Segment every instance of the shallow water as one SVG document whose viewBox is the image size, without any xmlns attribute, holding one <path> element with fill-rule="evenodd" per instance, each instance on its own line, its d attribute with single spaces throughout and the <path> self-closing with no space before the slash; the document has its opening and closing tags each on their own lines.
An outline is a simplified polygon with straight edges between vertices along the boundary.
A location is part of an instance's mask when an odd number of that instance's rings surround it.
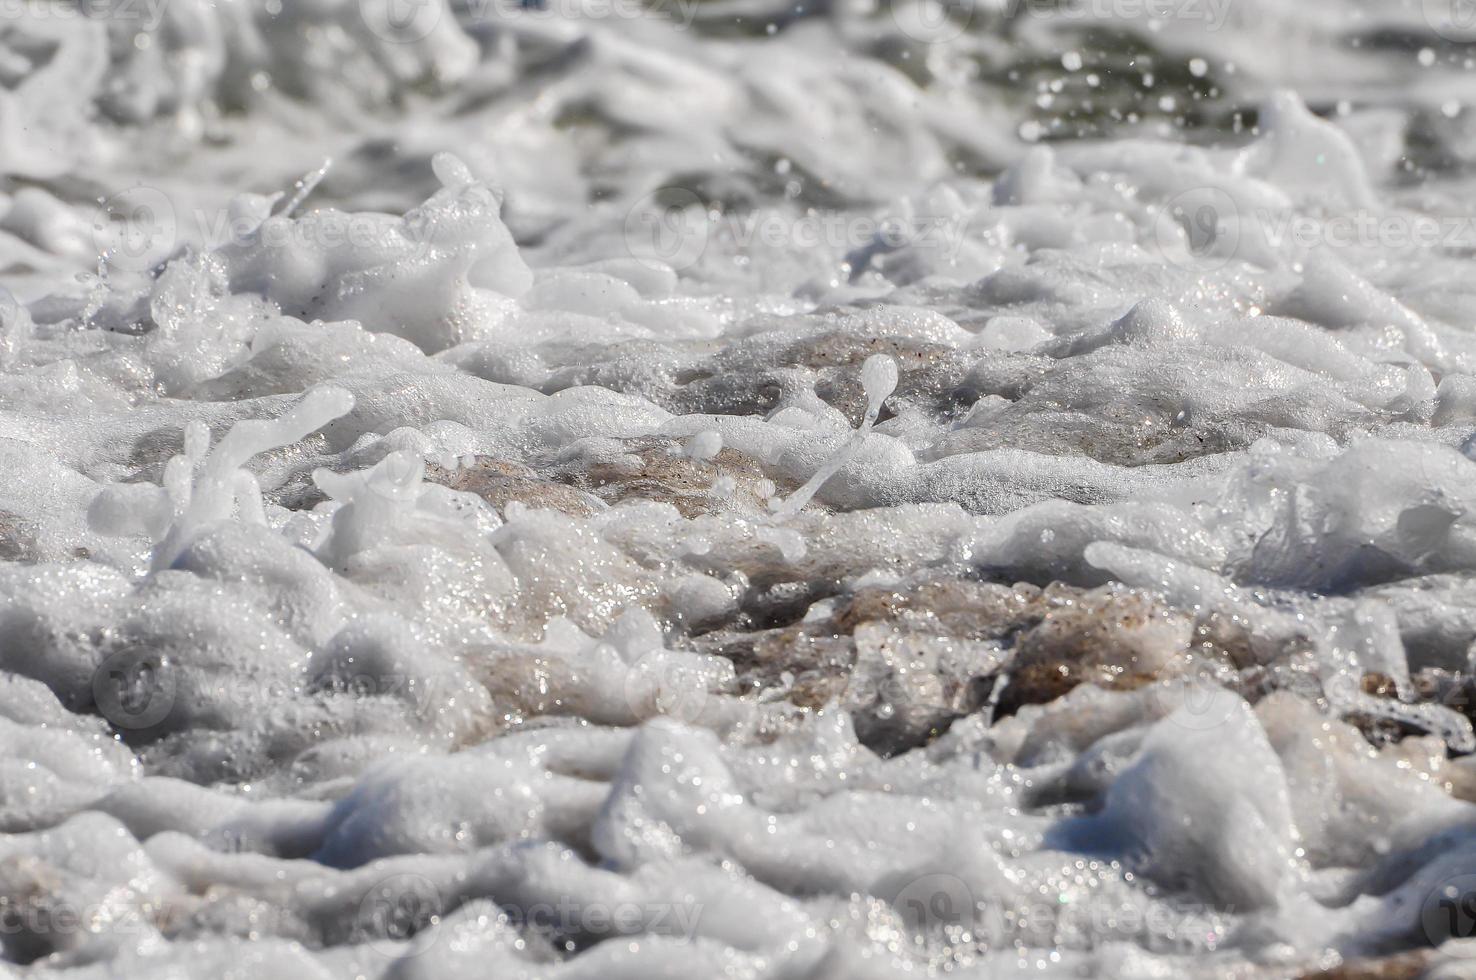
<svg viewBox="0 0 1476 980">
<path fill-rule="evenodd" d="M 286 0 L 15 0 L 0 14 L 0 883 L 0 947 L 9 972 L 75 976 L 880 978 L 894 976 L 1224 977 L 1476 975 L 1476 665 L 1476 210 L 1471 209 L 1476 23 L 1463 3 L 1122 0 L 772 4 L 766 0 Z"/>
</svg>

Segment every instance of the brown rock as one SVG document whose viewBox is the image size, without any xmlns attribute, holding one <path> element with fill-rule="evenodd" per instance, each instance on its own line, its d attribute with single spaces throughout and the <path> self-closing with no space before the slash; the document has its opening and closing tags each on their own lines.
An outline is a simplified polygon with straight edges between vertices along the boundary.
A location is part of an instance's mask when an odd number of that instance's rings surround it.
<svg viewBox="0 0 1476 980">
<path fill-rule="evenodd" d="M 924 582 L 905 591 L 871 588 L 859 590 L 837 609 L 833 622 L 844 632 L 853 632 L 857 626 L 869 621 L 901 621 L 948 635 L 968 639 L 998 639 L 1040 621 L 1047 611 L 1040 603 L 1041 589 L 1028 584 L 1003 585 L 954 579 L 936 579 Z"/>
<path fill-rule="evenodd" d="M 476 456 L 470 465 L 448 469 L 432 463 L 426 466 L 425 480 L 454 490 L 473 493 L 485 500 L 502 516 L 509 502 L 517 501 L 531 508 L 556 510 L 573 517 L 586 517 L 598 510 L 598 503 L 575 488 L 539 477 L 529 468 L 513 462 L 485 456 Z"/>
<path fill-rule="evenodd" d="M 1435 958 L 1432 950 L 1413 950 L 1384 957 L 1352 960 L 1332 969 L 1301 974 L 1298 980 L 1413 980 L 1426 975 Z"/>
<path fill-rule="evenodd" d="M 1189 615 L 1167 607 L 1149 594 L 1111 585 L 1087 592 L 1052 585 L 1042 592 L 1039 602 L 1047 608 L 1039 623 L 1021 633 L 1016 644 L 1016 659 L 1009 669 L 1009 679 L 1000 699 L 999 712 L 1006 715 L 1026 704 L 1048 703 L 1081 683 L 1093 683 L 1109 689 L 1131 689 L 1186 666 L 1194 625 Z"/>
<path fill-rule="evenodd" d="M 558 464 L 549 471 L 552 477 L 612 504 L 630 500 L 649 500 L 673 504 L 684 517 L 691 518 L 737 505 L 751 511 L 764 505 L 758 485 L 766 479 L 756 461 L 730 448 L 724 448 L 711 460 L 696 460 L 683 452 L 683 443 L 673 439 L 648 437 L 626 441 L 624 453 L 593 457 L 581 457 Z M 718 480 L 726 476 L 733 480 L 733 492 L 729 498 L 713 490 Z"/>
<path fill-rule="evenodd" d="M 35 538 L 35 526 L 9 511 L 0 510 L 0 560 L 17 562 L 28 561 L 35 561 L 37 557 L 37 548 Z"/>
</svg>

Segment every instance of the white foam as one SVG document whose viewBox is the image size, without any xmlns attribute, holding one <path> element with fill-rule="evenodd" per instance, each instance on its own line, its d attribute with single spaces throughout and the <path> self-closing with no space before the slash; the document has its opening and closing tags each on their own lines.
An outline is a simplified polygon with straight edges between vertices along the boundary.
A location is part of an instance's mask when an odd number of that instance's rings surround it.
<svg viewBox="0 0 1476 980">
<path fill-rule="evenodd" d="M 1411 187 L 1402 162 L 1469 159 L 1467 73 L 1451 55 L 1470 30 L 1386 5 L 1201 4 L 1216 28 L 1096 5 L 1068 12 L 838 3 L 796 12 L 745 0 L 613 11 L 463 3 L 288 3 L 133 5 L 158 20 L 56 16 L 66 4 L 28 5 L 0 30 L 0 735 L 0 951 L 40 975 L 554 977 L 1177 976 L 1315 972 L 1340 959 L 1450 941 L 1421 916 L 1472 870 L 1469 697 L 1476 559 L 1476 370 L 1469 241 L 1398 242 L 1389 236 L 1466 215 L 1470 182 L 1442 173 Z M 862 723 L 874 715 L 915 738 L 880 745 Z M 1169 122 L 1192 107 L 1204 123 L 1193 146 Z M 1091 655 L 1100 681 L 1059 694 Z M 1255 129 L 1215 122 L 1259 104 Z"/>
</svg>

